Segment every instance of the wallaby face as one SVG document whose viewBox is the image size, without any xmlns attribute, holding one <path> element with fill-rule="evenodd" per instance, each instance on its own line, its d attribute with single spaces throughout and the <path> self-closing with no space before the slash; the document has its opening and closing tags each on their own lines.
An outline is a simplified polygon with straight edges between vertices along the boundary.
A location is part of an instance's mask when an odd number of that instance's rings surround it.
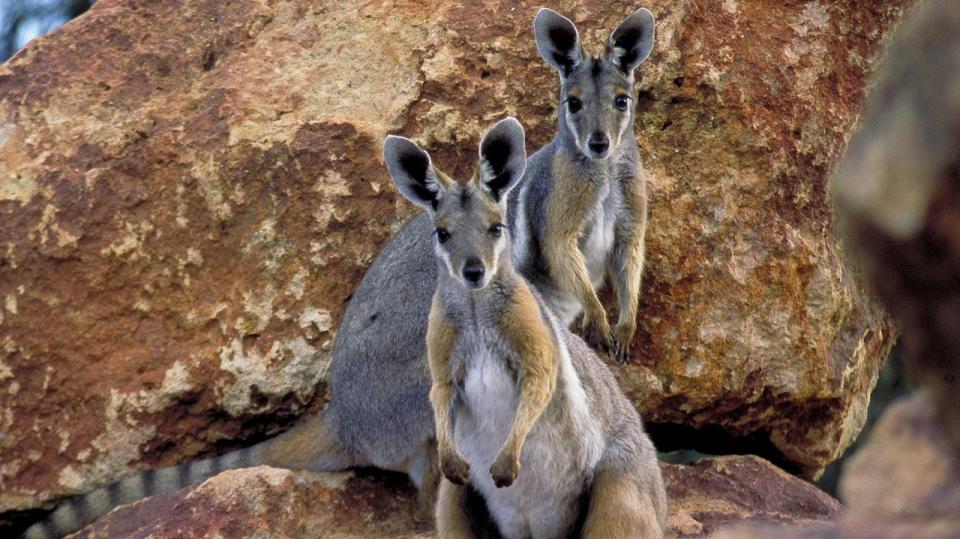
<svg viewBox="0 0 960 539">
<path fill-rule="evenodd" d="M 641 9 L 623 21 L 612 33 L 601 56 L 594 57 L 583 52 L 576 27 L 570 20 L 551 10 L 542 8 L 535 19 L 535 31 L 538 50 L 543 58 L 559 72 L 561 80 L 560 104 L 558 108 L 560 127 L 583 155 L 591 159 L 605 159 L 613 153 L 625 136 L 631 136 L 634 117 L 635 101 L 632 90 L 634 81 L 634 69 L 647 58 L 653 46 L 654 17 L 647 9 Z"/>
<path fill-rule="evenodd" d="M 428 154 L 407 138 L 389 135 L 384 144 L 384 155 L 388 170 L 402 194 L 417 205 L 427 210 L 434 222 L 434 249 L 451 278 L 470 291 L 484 288 L 495 276 L 503 256 L 509 256 L 506 234 L 506 194 L 522 176 L 525 166 L 524 131 L 514 118 L 506 118 L 489 130 L 480 144 L 480 156 L 477 171 L 468 183 L 459 184 L 434 168 Z"/>
</svg>

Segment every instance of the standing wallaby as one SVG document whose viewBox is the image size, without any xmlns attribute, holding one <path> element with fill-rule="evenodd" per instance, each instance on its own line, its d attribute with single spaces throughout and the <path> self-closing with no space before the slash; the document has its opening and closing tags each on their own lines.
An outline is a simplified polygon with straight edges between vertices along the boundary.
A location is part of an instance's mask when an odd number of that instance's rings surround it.
<svg viewBox="0 0 960 539">
<path fill-rule="evenodd" d="M 559 128 L 552 141 L 530 157 L 524 186 L 512 195 L 508 218 L 515 233 L 514 256 L 516 267 L 533 284 L 565 326 L 570 324 L 583 310 L 582 335 L 593 347 L 613 350 L 618 361 L 627 361 L 635 332 L 643 261 L 647 209 L 646 174 L 641 166 L 633 128 L 635 110 L 634 71 L 651 53 L 654 37 L 654 17 L 647 9 L 641 9 L 626 19 L 612 32 L 600 57 L 584 54 L 575 25 L 569 20 L 550 9 L 540 9 L 534 24 L 538 50 L 543 58 L 559 72 L 561 84 L 558 112 Z M 612 332 L 596 292 L 609 274 L 618 299 L 618 321 Z"/>
<path fill-rule="evenodd" d="M 640 166 L 634 134 L 633 69 L 649 55 L 653 43 L 654 19 L 644 8 L 624 20 L 612 33 L 600 58 L 585 56 L 574 24 L 549 9 L 541 9 L 534 22 L 538 48 L 545 60 L 559 71 L 562 82 L 558 132 L 550 143 L 531 156 L 526 168 L 524 188 L 513 191 L 508 201 L 508 221 L 516 236 L 512 251 L 518 271 L 531 282 L 566 326 L 583 310 L 586 335 L 594 346 L 616 345 L 616 357 L 625 361 L 634 331 L 643 259 L 643 240 L 646 217 L 645 174 Z M 430 382 L 425 341 L 432 291 L 438 277 L 431 243 L 432 219 L 426 212 L 415 217 L 392 239 L 372 264 L 349 302 L 335 340 L 329 385 L 332 397 L 326 408 L 283 434 L 252 447 L 219 457 L 159 470 L 149 470 L 64 503 L 45 520 L 29 529 L 30 539 L 62 536 L 87 524 L 116 505 L 200 482 L 225 469 L 262 464 L 293 469 L 330 471 L 368 465 L 408 474 L 419 490 L 421 513 L 432 513 L 439 477 L 434 439 L 434 419 L 429 400 Z M 618 296 L 619 318 L 611 339 L 609 325 L 593 288 L 602 284 L 608 272 Z M 487 162 L 491 174 L 502 174 L 505 163 Z M 443 177 L 428 160 L 424 171 Z M 385 154 L 388 167 L 397 165 Z"/>
<path fill-rule="evenodd" d="M 467 185 L 458 185 L 442 175 L 429 173 L 429 156 L 408 139 L 390 136 L 384 144 L 391 175 L 402 193 L 430 214 L 435 230 L 431 233 L 438 266 L 438 280 L 428 321 L 427 346 L 432 385 L 430 397 L 435 415 L 440 468 L 449 481 L 441 483 L 436 521 L 440 537 L 471 537 L 488 531 L 471 529 L 474 512 L 467 489 L 473 489 L 483 500 L 498 533 L 505 537 L 565 537 L 582 530 L 584 537 L 662 537 L 666 513 L 666 497 L 655 451 L 636 412 L 601 359 L 559 322 L 533 288 L 516 272 L 509 254 L 511 231 L 505 224 L 507 195 L 519 181 L 525 163 L 524 134 L 520 124 L 511 118 L 499 123 L 482 138 L 478 170 Z"/>
</svg>

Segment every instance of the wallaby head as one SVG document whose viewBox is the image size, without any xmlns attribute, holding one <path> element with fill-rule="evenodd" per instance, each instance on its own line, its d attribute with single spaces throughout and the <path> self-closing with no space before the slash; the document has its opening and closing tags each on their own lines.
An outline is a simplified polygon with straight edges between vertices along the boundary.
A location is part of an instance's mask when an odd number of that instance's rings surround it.
<svg viewBox="0 0 960 539">
<path fill-rule="evenodd" d="M 534 22 L 537 47 L 542 57 L 559 72 L 561 83 L 560 104 L 558 108 L 561 135 L 573 142 L 576 149 L 590 159 L 604 159 L 613 153 L 625 136 L 632 133 L 635 105 L 633 90 L 634 69 L 649 56 L 654 42 L 654 18 L 650 11 L 642 8 L 624 20 L 612 33 L 607 41 L 603 54 L 597 57 L 586 54 L 582 48 L 577 29 L 571 21 L 553 10 L 541 7 Z"/>
<path fill-rule="evenodd" d="M 461 185 L 434 167 L 429 155 L 408 138 L 389 135 L 384 143 L 384 158 L 390 174 L 401 193 L 412 202 L 428 211 L 435 225 L 434 240 L 435 250 L 452 278 L 470 290 L 482 289 L 492 280 L 499 268 L 504 254 L 509 255 L 506 221 L 506 207 L 507 195 L 522 178 L 526 163 L 524 130 L 515 118 L 506 118 L 495 125 L 485 134 L 480 144 L 478 167 L 471 180 Z"/>
</svg>

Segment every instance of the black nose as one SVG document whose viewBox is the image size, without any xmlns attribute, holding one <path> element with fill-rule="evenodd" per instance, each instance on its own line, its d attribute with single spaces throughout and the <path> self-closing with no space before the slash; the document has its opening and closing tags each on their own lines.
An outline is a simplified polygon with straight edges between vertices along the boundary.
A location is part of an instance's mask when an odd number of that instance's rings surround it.
<svg viewBox="0 0 960 539">
<path fill-rule="evenodd" d="M 600 154 L 604 153 L 609 148 L 609 141 L 605 134 L 601 132 L 594 132 L 590 137 L 588 143 L 589 148 L 595 153 Z"/>
<path fill-rule="evenodd" d="M 476 258 L 472 258 L 467 260 L 462 271 L 463 276 L 468 282 L 476 284 L 482 280 L 485 272 L 482 262 Z"/>
</svg>

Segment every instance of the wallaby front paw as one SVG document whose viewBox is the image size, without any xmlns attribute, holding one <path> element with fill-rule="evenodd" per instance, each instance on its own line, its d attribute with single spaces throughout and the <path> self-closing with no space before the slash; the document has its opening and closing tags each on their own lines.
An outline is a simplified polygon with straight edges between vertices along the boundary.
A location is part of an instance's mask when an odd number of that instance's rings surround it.
<svg viewBox="0 0 960 539">
<path fill-rule="evenodd" d="M 519 459 L 511 455 L 500 454 L 490 468 L 490 472 L 496 487 L 501 488 L 510 486 L 516 479 L 519 473 L 520 467 Z"/>
<path fill-rule="evenodd" d="M 445 477 L 453 483 L 459 485 L 464 485 L 469 482 L 469 478 L 470 466 L 462 456 L 453 452 L 440 454 L 440 463 L 441 471 Z"/>
<path fill-rule="evenodd" d="M 585 316 L 582 325 L 582 335 L 585 341 L 593 348 L 601 351 L 605 353 L 610 353 L 612 348 L 610 327 L 606 319 L 606 314 L 601 312 L 599 316 L 595 317 Z"/>
<path fill-rule="evenodd" d="M 635 332 L 635 326 L 625 325 L 618 324 L 613 330 L 613 344 L 614 356 L 618 364 L 625 364 L 631 361 L 630 353 Z"/>
</svg>

